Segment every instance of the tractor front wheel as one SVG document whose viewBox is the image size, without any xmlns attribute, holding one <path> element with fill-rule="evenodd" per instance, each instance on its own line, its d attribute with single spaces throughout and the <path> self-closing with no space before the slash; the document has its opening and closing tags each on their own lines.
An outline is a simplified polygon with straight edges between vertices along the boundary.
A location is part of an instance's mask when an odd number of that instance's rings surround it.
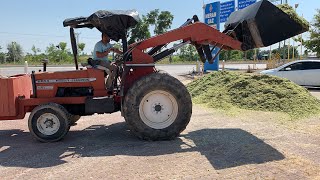
<svg viewBox="0 0 320 180">
<path fill-rule="evenodd" d="M 29 129 L 31 134 L 38 140 L 42 142 L 55 142 L 60 140 L 69 132 L 70 126 L 70 115 L 66 109 L 62 106 L 58 104 L 54 103 L 50 103 L 46 104 L 40 105 L 35 108 L 34 108 L 29 117 L 28 124 Z"/>
<path fill-rule="evenodd" d="M 190 120 L 192 112 L 192 104 L 190 95 L 185 86 L 179 81 L 173 77 L 167 74 L 155 73 L 142 78 L 136 82 L 133 85 L 126 94 L 123 106 L 123 115 L 130 129 L 135 135 L 141 139 L 150 140 L 171 140 L 178 136 L 187 126 Z"/>
</svg>

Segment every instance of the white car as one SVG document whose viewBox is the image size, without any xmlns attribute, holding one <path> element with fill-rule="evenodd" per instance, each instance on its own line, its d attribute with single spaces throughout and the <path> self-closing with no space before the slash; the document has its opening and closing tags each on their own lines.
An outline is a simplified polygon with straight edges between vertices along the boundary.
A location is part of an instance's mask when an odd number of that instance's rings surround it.
<svg viewBox="0 0 320 180">
<path fill-rule="evenodd" d="M 320 86 L 320 60 L 299 60 L 301 61 L 296 61 L 285 64 L 277 68 L 268 70 L 266 70 L 259 73 L 263 74 L 271 75 L 275 76 L 288 79 L 294 82 L 299 85 L 304 86 Z"/>
</svg>

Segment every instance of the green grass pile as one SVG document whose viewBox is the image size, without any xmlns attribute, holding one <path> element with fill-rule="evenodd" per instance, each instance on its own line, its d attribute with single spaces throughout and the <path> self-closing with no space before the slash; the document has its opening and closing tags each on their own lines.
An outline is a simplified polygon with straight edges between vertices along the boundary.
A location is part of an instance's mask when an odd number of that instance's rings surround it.
<svg viewBox="0 0 320 180">
<path fill-rule="evenodd" d="M 287 4 L 281 4 L 277 6 L 277 7 L 287 14 L 298 23 L 302 25 L 304 28 L 309 29 L 309 25 L 310 26 L 308 21 L 302 17 L 299 16 L 295 11 L 292 6 L 291 6 Z"/>
<path fill-rule="evenodd" d="M 288 80 L 266 75 L 256 75 L 233 72 L 219 71 L 207 75 L 194 81 L 187 85 L 189 91 L 193 98 L 193 103 L 205 104 L 210 107 L 227 110 L 228 109 L 235 108 L 264 111 L 280 112 L 284 112 L 290 115 L 294 119 L 311 116 L 320 113 L 320 101 L 314 97 L 304 88 L 299 86 Z"/>
</svg>

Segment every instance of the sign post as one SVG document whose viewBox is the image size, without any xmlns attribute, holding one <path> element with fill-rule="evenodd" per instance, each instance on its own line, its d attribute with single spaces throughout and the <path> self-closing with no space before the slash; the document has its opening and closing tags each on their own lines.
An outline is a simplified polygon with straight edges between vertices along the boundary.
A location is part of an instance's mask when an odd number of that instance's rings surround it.
<svg viewBox="0 0 320 180">
<path fill-rule="evenodd" d="M 220 30 L 220 23 L 223 23 L 227 21 L 232 12 L 236 11 L 236 5 L 235 0 L 230 0 L 232 1 L 228 1 L 220 3 L 219 1 L 204 5 L 204 22 L 214 28 L 218 30 Z M 218 55 L 216 59 L 215 59 L 213 64 L 209 64 L 208 59 L 204 65 L 204 71 L 210 70 L 217 71 L 219 70 L 219 57 Z M 255 0 L 237 0 L 237 10 L 240 10 L 245 8 L 250 5 L 255 3 L 257 1 Z M 215 48 L 212 52 L 212 56 L 214 57 L 219 50 L 219 48 Z"/>
<path fill-rule="evenodd" d="M 204 22 L 210 26 L 218 30 L 220 30 L 220 2 L 212 2 L 214 3 L 207 4 L 205 5 Z M 209 64 L 208 60 L 205 62 L 204 67 L 204 71 L 211 70 L 218 71 L 219 69 L 219 55 L 214 61 L 214 63 L 213 64 Z M 219 50 L 220 49 L 216 48 L 212 51 L 213 58 L 215 55 Z"/>
</svg>

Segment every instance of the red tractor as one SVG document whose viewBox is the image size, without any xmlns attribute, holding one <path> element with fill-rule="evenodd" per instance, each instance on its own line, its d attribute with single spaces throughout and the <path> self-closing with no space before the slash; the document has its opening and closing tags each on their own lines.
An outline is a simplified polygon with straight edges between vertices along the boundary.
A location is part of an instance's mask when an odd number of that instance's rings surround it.
<svg viewBox="0 0 320 180">
<path fill-rule="evenodd" d="M 197 16 L 189 19 L 179 28 L 145 40 L 127 45 L 127 30 L 138 23 L 138 14 L 134 11 L 98 11 L 90 16 L 70 19 L 65 20 L 63 24 L 70 27 L 70 34 L 76 69 L 72 71 L 48 72 L 40 72 L 29 75 L 18 75 L 0 79 L 0 120 L 24 119 L 26 112 L 31 112 L 28 122 L 30 132 L 37 139 L 43 142 L 53 142 L 62 139 L 68 132 L 70 128 L 82 116 L 87 116 L 95 114 L 113 113 L 120 111 L 132 133 L 141 139 L 152 140 L 168 140 L 177 137 L 186 127 L 190 120 L 192 112 L 192 103 L 190 95 L 184 85 L 178 80 L 167 74 L 158 72 L 155 66 L 156 62 L 170 55 L 186 44 L 191 44 L 195 45 L 201 60 L 205 62 L 207 58 L 211 63 L 214 58 L 211 53 L 214 47 L 229 50 L 245 50 L 262 44 L 265 39 L 263 35 L 258 36 L 260 41 L 256 42 L 257 32 L 252 37 L 240 38 L 246 35 L 244 21 L 232 22 L 228 24 L 226 31 L 222 33 L 215 29 L 199 21 Z M 74 33 L 74 28 L 96 28 L 100 31 L 107 34 L 114 41 L 122 40 L 123 56 L 117 58 L 115 71 L 116 76 L 112 79 L 114 90 L 109 92 L 106 88 L 106 81 L 108 77 L 108 69 L 89 67 L 79 69 L 77 59 L 77 46 Z M 178 45 L 168 48 L 167 44 L 176 41 L 182 41 Z M 281 38 L 277 37 L 275 41 L 283 40 L 289 34 L 284 34 Z M 261 2 L 268 3 L 266 0 Z"/>
</svg>

